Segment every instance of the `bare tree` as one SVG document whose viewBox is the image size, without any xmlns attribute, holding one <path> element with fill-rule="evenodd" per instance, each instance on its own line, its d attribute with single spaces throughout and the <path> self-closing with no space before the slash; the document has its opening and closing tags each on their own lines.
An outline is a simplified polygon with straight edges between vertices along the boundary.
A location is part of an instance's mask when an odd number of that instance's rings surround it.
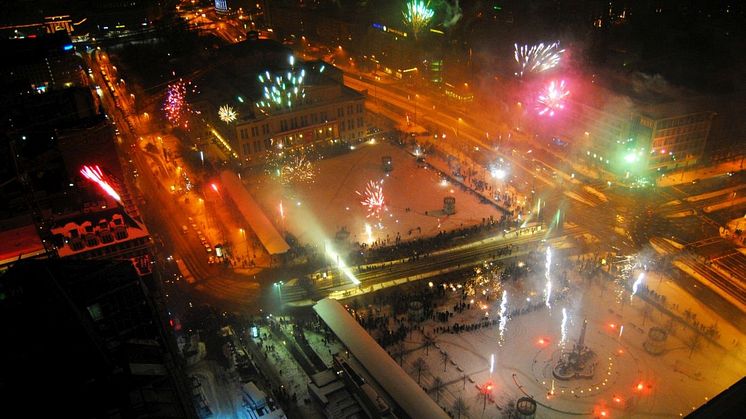
<svg viewBox="0 0 746 419">
<path fill-rule="evenodd" d="M 689 358 L 690 360 L 694 351 L 700 348 L 702 335 L 698 330 L 695 330 L 689 337 L 685 342 L 686 346 L 690 349 Z"/>
<path fill-rule="evenodd" d="M 463 398 L 460 396 L 454 401 L 452 408 L 456 415 L 456 419 L 461 419 L 462 413 L 464 416 L 468 416 L 468 407 L 465 402 Z"/>
<path fill-rule="evenodd" d="M 443 361 L 444 365 L 444 372 L 446 372 L 447 364 L 450 359 L 450 358 L 449 354 L 445 351 L 441 352 L 441 357 Z"/>
<path fill-rule="evenodd" d="M 405 347 L 403 342 L 400 341 L 395 344 L 394 349 L 394 354 L 398 359 L 398 361 L 400 365 L 401 366 L 403 362 L 403 357 L 405 353 Z"/>
<path fill-rule="evenodd" d="M 444 384 L 443 380 L 439 377 L 435 377 L 432 383 L 431 387 L 431 391 L 435 393 L 436 397 L 436 401 L 440 402 L 439 401 L 439 397 L 441 393 L 443 390 Z"/>
<path fill-rule="evenodd" d="M 413 367 L 414 369 L 417 373 L 417 383 L 420 384 L 421 377 L 421 373 L 429 368 L 426 362 L 420 357 L 418 357 L 413 363 Z"/>
<path fill-rule="evenodd" d="M 423 342 L 426 352 L 426 356 L 429 355 L 429 348 L 434 346 L 435 342 L 435 337 L 429 334 L 423 334 Z"/>
<path fill-rule="evenodd" d="M 653 310 L 650 305 L 646 304 L 645 304 L 642 309 L 643 319 L 642 325 L 644 328 L 647 319 L 653 312 Z"/>
</svg>

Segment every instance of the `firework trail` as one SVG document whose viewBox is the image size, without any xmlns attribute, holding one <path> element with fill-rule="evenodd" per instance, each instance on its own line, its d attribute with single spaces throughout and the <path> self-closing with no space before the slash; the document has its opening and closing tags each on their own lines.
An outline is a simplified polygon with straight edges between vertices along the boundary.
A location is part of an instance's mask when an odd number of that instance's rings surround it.
<svg viewBox="0 0 746 419">
<path fill-rule="evenodd" d="M 514 44 L 514 57 L 516 61 L 520 66 L 520 70 L 517 74 L 522 77 L 525 73 L 539 73 L 554 68 L 559 64 L 561 57 L 565 50 L 560 48 L 560 41 L 549 44 L 541 43 L 530 47 L 526 44 L 519 48 L 518 44 Z"/>
<path fill-rule="evenodd" d="M 104 175 L 102 171 L 98 165 L 92 166 L 85 165 L 81 168 L 80 172 L 82 176 L 91 181 L 99 185 L 100 188 L 116 201 L 121 202 L 121 197 L 108 182 L 104 179 Z"/>
<path fill-rule="evenodd" d="M 553 116 L 558 111 L 565 108 L 565 100 L 570 93 L 564 80 L 559 82 L 555 81 L 551 81 L 539 95 L 537 99 L 537 106 L 538 114 L 542 116 L 544 115 Z"/>
<path fill-rule="evenodd" d="M 382 186 L 383 182 L 382 180 L 377 182 L 373 181 L 369 181 L 364 192 L 355 191 L 359 196 L 363 197 L 361 204 L 368 210 L 367 219 L 373 216 L 378 217 L 386 210 L 385 203 L 385 199 Z"/>
<path fill-rule="evenodd" d="M 504 337 L 504 333 L 506 326 L 508 318 L 507 311 L 507 291 L 503 290 L 500 306 L 499 314 L 500 318 L 498 327 L 499 327 L 500 344 L 502 344 Z"/>
<path fill-rule="evenodd" d="M 427 27 L 434 15 L 434 11 L 430 7 L 430 1 L 415 0 L 411 0 L 406 3 L 406 9 L 403 11 L 404 23 L 408 25 L 411 29 L 415 38 L 416 39 L 421 31 Z"/>
</svg>

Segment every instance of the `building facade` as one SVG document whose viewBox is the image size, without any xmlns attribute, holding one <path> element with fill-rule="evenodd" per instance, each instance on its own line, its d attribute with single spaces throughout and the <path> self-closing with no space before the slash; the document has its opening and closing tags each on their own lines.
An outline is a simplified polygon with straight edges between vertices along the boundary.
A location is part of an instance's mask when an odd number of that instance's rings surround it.
<svg viewBox="0 0 746 419">
<path fill-rule="evenodd" d="M 366 136 L 365 96 L 339 85 L 332 84 L 306 88 L 308 100 L 291 109 L 279 112 L 260 113 L 253 118 L 235 124 L 235 148 L 242 160 L 249 162 L 261 162 L 268 152 L 276 152 L 289 151 L 333 143 L 340 140 L 353 142 Z"/>
</svg>

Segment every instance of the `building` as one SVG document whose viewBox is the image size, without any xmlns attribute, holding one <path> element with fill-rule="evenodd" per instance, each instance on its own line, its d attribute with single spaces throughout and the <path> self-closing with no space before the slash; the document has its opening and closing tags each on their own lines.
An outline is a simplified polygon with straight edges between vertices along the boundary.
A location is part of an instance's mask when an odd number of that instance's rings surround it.
<svg viewBox="0 0 746 419">
<path fill-rule="evenodd" d="M 619 86 L 614 90 L 596 85 L 589 84 L 573 87 L 588 93 L 567 101 L 565 108 L 557 114 L 553 132 L 546 135 L 560 139 L 562 144 L 569 143 L 586 163 L 615 174 L 623 179 L 637 179 L 665 174 L 670 171 L 690 167 L 702 161 L 715 114 L 713 104 L 668 87 L 665 92 L 652 89 Z M 627 82 L 634 87 L 634 81 Z"/>
<path fill-rule="evenodd" d="M 0 276 L 0 323 L 4 332 L 3 356 L 0 360 L 0 388 L 6 401 L 29 400 L 29 395 L 38 395 L 38 403 L 22 408 L 34 410 L 34 415 L 88 418 L 196 418 L 175 342 L 170 333 L 165 310 L 156 303 L 152 293 L 129 262 L 59 259 L 42 261 L 28 260 L 22 261 Z"/>
<path fill-rule="evenodd" d="M 244 61 L 233 63 L 240 68 L 222 68 L 211 70 L 198 81 L 201 93 L 194 104 L 206 121 L 207 135 L 216 138 L 216 142 L 232 155 L 251 166 L 264 164 L 269 157 L 277 153 L 302 153 L 318 148 L 362 141 L 367 136 L 367 121 L 364 103 L 366 96 L 343 85 L 341 71 L 322 61 L 297 63 L 289 51 L 270 46 L 273 41 L 243 41 L 241 48 L 251 50 L 264 49 L 268 52 L 257 55 L 252 52 L 246 52 L 260 59 L 250 63 Z M 280 59 L 277 51 L 285 52 Z"/>
<path fill-rule="evenodd" d="M 445 418 L 449 417 L 428 395 L 351 316 L 337 300 L 325 298 L 312 307 L 322 320 L 348 349 L 356 364 L 360 365 L 359 370 L 351 366 L 352 361 L 347 361 L 339 357 L 335 358 L 335 367 L 344 370 L 344 376 L 349 377 L 348 387 L 353 391 L 358 391 L 367 395 L 365 405 L 373 413 L 372 417 L 401 417 L 424 418 Z M 371 384 L 376 385 L 392 403 L 386 403 L 379 392 Z M 364 371 L 371 379 L 367 380 L 360 375 Z"/>
<path fill-rule="evenodd" d="M 148 231 L 144 225 L 128 215 L 123 208 L 103 199 L 98 203 L 91 202 L 81 213 L 56 219 L 50 230 L 53 243 L 56 247 L 57 255 L 61 258 L 67 258 L 79 260 L 131 260 L 144 275 L 150 273 L 148 263 L 151 259 L 151 239 Z"/>
<path fill-rule="evenodd" d="M 61 31 L 56 33 L 20 39 L 8 39 L 0 40 L 0 47 L 7 57 L 13 57 L 4 61 L 0 65 L 0 79 L 5 91 L 9 89 L 13 92 L 23 92 L 34 91 L 40 93 L 55 89 L 62 89 L 67 87 L 87 85 L 84 70 L 84 64 L 81 58 L 76 53 L 72 42 L 67 33 Z"/>
</svg>

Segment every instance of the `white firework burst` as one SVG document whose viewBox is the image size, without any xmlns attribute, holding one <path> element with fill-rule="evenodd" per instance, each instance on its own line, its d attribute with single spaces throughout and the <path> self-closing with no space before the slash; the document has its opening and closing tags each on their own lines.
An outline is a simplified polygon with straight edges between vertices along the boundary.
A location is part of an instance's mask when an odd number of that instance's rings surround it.
<svg viewBox="0 0 746 419">
<path fill-rule="evenodd" d="M 226 123 L 230 123 L 236 120 L 238 115 L 237 111 L 232 108 L 232 107 L 228 105 L 224 105 L 219 108 L 218 113 L 219 117 L 222 121 Z"/>
</svg>

